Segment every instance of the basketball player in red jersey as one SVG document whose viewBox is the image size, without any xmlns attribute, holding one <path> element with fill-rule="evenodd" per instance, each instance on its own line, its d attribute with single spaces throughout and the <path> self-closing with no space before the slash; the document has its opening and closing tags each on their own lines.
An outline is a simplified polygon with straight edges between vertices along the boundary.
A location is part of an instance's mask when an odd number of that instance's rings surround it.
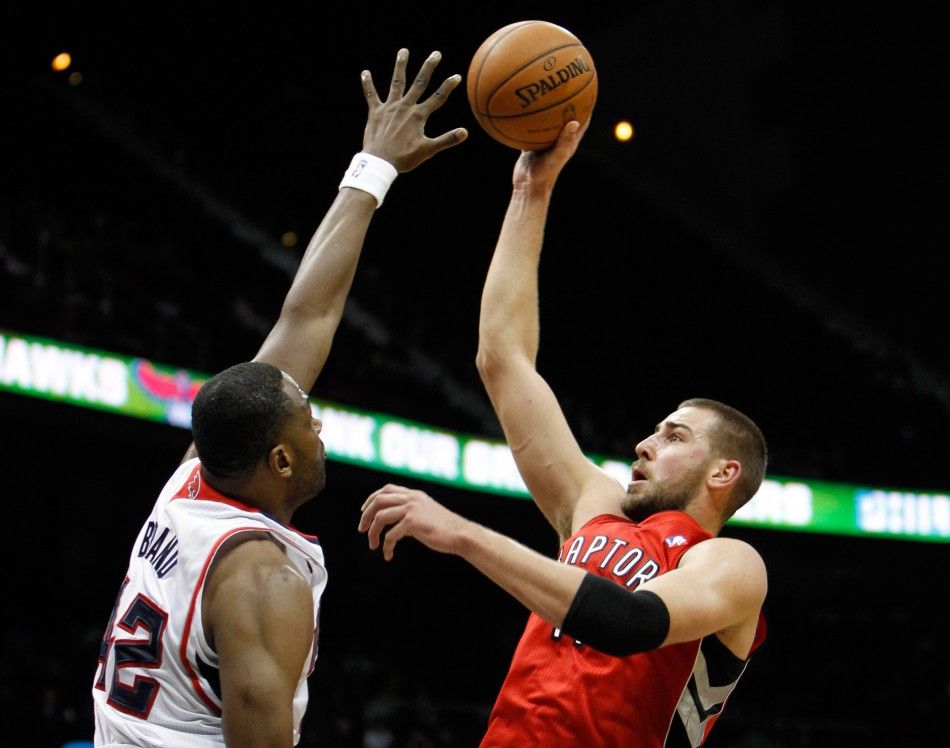
<svg viewBox="0 0 950 748">
<path fill-rule="evenodd" d="M 308 697 L 306 681 L 317 654 L 316 627 L 326 574 L 319 542 L 289 525 L 296 509 L 323 489 L 325 451 L 306 396 L 325 364 L 371 220 L 397 173 L 409 171 L 440 151 L 466 139 L 461 127 L 432 138 L 425 137 L 424 125 L 462 78 L 454 74 L 427 98 L 422 97 L 441 55 L 432 53 L 407 88 L 407 49 L 399 52 L 386 100 L 378 95 L 368 71 L 361 76 L 369 111 L 361 151 L 351 160 L 334 201 L 307 248 L 276 323 L 253 360 L 230 367 L 203 384 L 192 409 L 193 445 L 159 496 L 131 551 L 129 566 L 104 637 L 93 687 L 97 746 L 195 746 L 287 747 L 297 743 Z"/>
<path fill-rule="evenodd" d="M 537 273 L 547 212 L 554 184 L 587 129 L 571 121 L 552 150 L 522 154 L 515 167 L 513 193 L 483 290 L 477 365 L 527 488 L 562 540 L 557 562 L 447 510 L 424 493 L 389 484 L 366 499 L 359 527 L 389 560 L 399 539 L 412 536 L 437 551 L 460 555 L 533 611 L 491 714 L 482 747 L 700 746 L 705 740 L 750 657 L 766 635 L 762 610 L 767 588 L 766 570 L 760 555 L 744 541 L 716 537 L 724 524 L 759 489 L 766 467 L 766 443 L 756 424 L 735 409 L 708 399 L 686 400 L 635 447 L 636 458 L 627 490 L 587 459 L 576 442 L 554 395 L 535 367 L 539 336 Z"/>
</svg>

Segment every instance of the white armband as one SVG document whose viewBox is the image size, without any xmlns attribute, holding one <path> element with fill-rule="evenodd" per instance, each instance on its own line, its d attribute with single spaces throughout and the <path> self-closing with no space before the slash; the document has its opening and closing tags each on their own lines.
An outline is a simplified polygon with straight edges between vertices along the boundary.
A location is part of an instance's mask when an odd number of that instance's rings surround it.
<svg viewBox="0 0 950 748">
<path fill-rule="evenodd" d="M 385 160 L 373 155 L 363 152 L 358 152 L 353 158 L 340 184 L 339 189 L 346 187 L 356 188 L 373 195 L 377 203 L 377 208 L 382 205 L 385 196 L 390 186 L 398 174 L 398 170 L 391 164 Z"/>
</svg>

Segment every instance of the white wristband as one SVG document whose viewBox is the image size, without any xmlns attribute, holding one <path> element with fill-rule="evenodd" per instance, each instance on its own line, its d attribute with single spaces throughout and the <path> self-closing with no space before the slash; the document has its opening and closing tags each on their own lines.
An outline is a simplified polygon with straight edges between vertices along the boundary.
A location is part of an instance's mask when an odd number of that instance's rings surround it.
<svg viewBox="0 0 950 748">
<path fill-rule="evenodd" d="M 377 208 L 382 205 L 385 196 L 390 186 L 398 174 L 397 169 L 387 161 L 371 154 L 359 152 L 353 158 L 340 184 L 339 189 L 346 187 L 355 188 L 373 195 L 377 202 Z"/>
</svg>

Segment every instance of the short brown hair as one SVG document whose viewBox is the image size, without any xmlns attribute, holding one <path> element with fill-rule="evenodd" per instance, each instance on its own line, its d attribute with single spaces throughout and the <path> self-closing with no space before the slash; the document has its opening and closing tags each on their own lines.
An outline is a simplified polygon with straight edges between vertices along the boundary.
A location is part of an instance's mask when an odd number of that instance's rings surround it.
<svg viewBox="0 0 950 748">
<path fill-rule="evenodd" d="M 678 408 L 693 407 L 706 409 L 715 412 L 719 419 L 719 425 L 712 434 L 713 448 L 721 457 L 738 460 L 742 466 L 742 472 L 732 494 L 732 501 L 725 519 L 730 517 L 751 499 L 758 490 L 764 478 L 767 462 L 767 444 L 762 432 L 752 419 L 736 409 L 719 401 L 703 398 L 691 398 L 680 403 Z"/>
</svg>

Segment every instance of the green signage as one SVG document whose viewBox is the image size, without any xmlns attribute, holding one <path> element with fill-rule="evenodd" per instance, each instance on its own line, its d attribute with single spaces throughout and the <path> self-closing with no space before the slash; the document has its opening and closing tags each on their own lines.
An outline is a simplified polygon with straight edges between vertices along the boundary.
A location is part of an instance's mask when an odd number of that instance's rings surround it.
<svg viewBox="0 0 950 748">
<path fill-rule="evenodd" d="M 108 411 L 189 429 L 191 401 L 209 375 L 66 343 L 0 330 L 0 390 Z M 330 459 L 475 491 L 525 498 L 529 496 L 506 443 L 442 430 L 424 424 L 314 399 L 311 407 L 324 424 L 321 436 Z M 785 530 L 881 537 L 950 543 L 950 496 L 943 493 L 919 493 L 782 477 L 769 475 L 754 498 L 734 516 L 730 524 Z M 588 455 L 589 459 L 625 485 L 630 477 L 630 462 L 616 458 Z"/>
</svg>

